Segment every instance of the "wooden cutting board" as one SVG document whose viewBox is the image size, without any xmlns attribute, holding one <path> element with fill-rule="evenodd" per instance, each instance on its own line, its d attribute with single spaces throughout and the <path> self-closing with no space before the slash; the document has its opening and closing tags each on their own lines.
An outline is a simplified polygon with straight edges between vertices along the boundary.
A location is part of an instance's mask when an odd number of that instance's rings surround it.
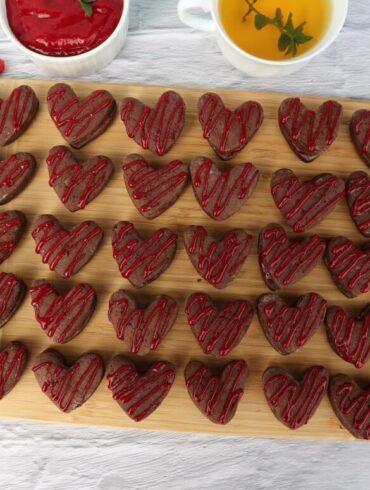
<svg viewBox="0 0 370 490">
<path fill-rule="evenodd" d="M 90 349 L 101 353 L 106 362 L 124 349 L 107 318 L 109 296 L 119 288 L 134 289 L 120 275 L 112 254 L 110 239 L 111 229 L 118 220 L 130 220 L 144 233 L 166 226 L 180 234 L 187 225 L 204 225 L 211 231 L 223 231 L 238 227 L 245 228 L 254 235 L 254 245 L 242 271 L 229 287 L 219 292 L 200 278 L 190 263 L 180 239 L 178 252 L 170 268 L 157 280 L 136 294 L 148 297 L 164 292 L 176 298 L 180 305 L 180 315 L 175 325 L 156 352 L 141 360 L 144 365 L 163 358 L 172 362 L 177 366 L 177 378 L 168 396 L 156 412 L 139 424 L 130 420 L 113 400 L 105 379 L 92 397 L 85 405 L 68 415 L 59 412 L 40 390 L 30 367 L 36 355 L 52 344 L 37 323 L 28 296 L 17 313 L 1 331 L 3 345 L 13 340 L 25 341 L 31 353 L 27 370 L 14 390 L 0 402 L 0 417 L 30 419 L 50 422 L 113 426 L 119 427 L 287 438 L 326 439 L 351 439 L 351 435 L 341 427 L 326 397 L 308 425 L 296 431 L 290 431 L 277 421 L 266 404 L 262 390 L 261 373 L 269 365 L 278 365 L 299 373 L 314 364 L 324 365 L 333 374 L 341 372 L 354 376 L 360 380 L 370 382 L 370 363 L 359 371 L 339 358 L 330 348 L 323 326 L 301 351 L 287 357 L 280 356 L 267 342 L 256 317 L 244 339 L 228 358 L 246 358 L 250 369 L 248 385 L 235 417 L 227 426 L 216 425 L 207 420 L 191 402 L 184 383 L 183 370 L 189 359 L 203 360 L 212 365 L 218 361 L 203 354 L 188 326 L 183 312 L 185 299 L 191 292 L 204 291 L 216 299 L 246 298 L 255 303 L 259 296 L 267 291 L 259 270 L 256 249 L 259 229 L 270 222 L 282 223 L 281 216 L 274 204 L 270 192 L 270 176 L 281 167 L 289 167 L 304 178 L 328 171 L 345 178 L 354 170 L 367 170 L 366 166 L 357 155 L 349 137 L 348 126 L 352 113 L 359 108 L 370 108 L 370 101 L 340 100 L 344 107 L 344 116 L 337 140 L 325 154 L 311 164 L 304 164 L 292 153 L 280 132 L 277 120 L 277 110 L 285 95 L 278 94 L 217 91 L 232 108 L 246 100 L 257 100 L 263 105 L 265 120 L 256 137 L 230 164 L 252 161 L 261 172 L 261 179 L 253 196 L 241 210 L 225 222 L 214 223 L 199 207 L 190 184 L 174 206 L 153 222 L 146 221 L 134 207 L 124 187 L 121 166 L 123 158 L 129 153 L 138 152 L 154 162 L 164 163 L 178 157 L 188 163 L 196 156 L 203 155 L 216 159 L 204 138 L 197 118 L 197 100 L 207 89 L 177 89 L 187 104 L 186 125 L 180 138 L 169 154 L 161 158 L 144 151 L 128 138 L 118 115 L 110 128 L 100 137 L 75 153 L 81 158 L 99 154 L 110 156 L 115 164 L 114 176 L 102 194 L 82 211 L 71 213 L 63 206 L 49 185 L 45 157 L 52 146 L 65 143 L 49 117 L 45 100 L 47 91 L 53 82 L 43 81 L 0 80 L 0 96 L 4 97 L 10 90 L 22 83 L 31 85 L 40 99 L 41 105 L 37 118 L 27 132 L 10 146 L 0 150 L 1 159 L 17 151 L 28 151 L 37 158 L 38 168 L 33 181 L 21 194 L 1 209 L 16 209 L 26 213 L 28 224 L 25 235 L 15 252 L 0 269 L 18 274 L 30 285 L 33 279 L 50 278 L 63 291 L 76 282 L 89 282 L 98 292 L 98 304 L 95 314 L 83 333 L 58 349 L 72 360 Z M 34 243 L 30 234 L 33 218 L 42 213 L 52 213 L 68 227 L 91 218 L 105 229 L 104 243 L 91 262 L 70 281 L 63 280 L 49 270 L 34 251 Z M 287 288 L 282 294 L 289 297 L 315 291 L 334 304 L 355 310 L 362 308 L 370 298 L 364 296 L 349 300 L 338 291 L 324 265 L 320 265 L 294 287 Z M 344 200 L 314 231 L 325 237 L 342 234 L 357 241 L 363 240 L 351 220 Z M 125 96 L 139 97 L 151 105 L 165 89 L 160 87 L 117 85 L 102 86 L 111 92 L 118 102 Z M 98 87 L 89 83 L 71 83 L 78 94 L 83 97 Z M 323 101 L 319 98 L 304 97 L 304 102 L 315 108 Z"/>
</svg>

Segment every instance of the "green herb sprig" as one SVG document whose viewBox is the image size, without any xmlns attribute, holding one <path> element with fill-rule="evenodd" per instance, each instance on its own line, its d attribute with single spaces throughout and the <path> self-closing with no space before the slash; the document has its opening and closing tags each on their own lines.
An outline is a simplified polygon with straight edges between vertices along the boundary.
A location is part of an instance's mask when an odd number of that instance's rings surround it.
<svg viewBox="0 0 370 490">
<path fill-rule="evenodd" d="M 93 12 L 93 6 L 92 4 L 96 1 L 94 0 L 80 0 L 81 6 L 85 12 L 88 17 L 92 16 Z"/>
<path fill-rule="evenodd" d="M 297 54 L 299 46 L 308 42 L 312 39 L 312 36 L 308 35 L 303 32 L 306 22 L 302 22 L 296 28 L 293 23 L 293 14 L 290 12 L 285 23 L 281 9 L 277 7 L 274 18 L 268 17 L 255 8 L 255 5 L 258 0 L 244 0 L 248 5 L 248 10 L 243 17 L 243 23 L 247 20 L 248 16 L 254 13 L 255 15 L 254 23 L 257 30 L 261 30 L 267 25 L 272 25 L 276 27 L 280 30 L 280 36 L 278 42 L 278 47 L 279 51 L 284 52 L 286 56 L 290 55 L 294 56 Z"/>
</svg>

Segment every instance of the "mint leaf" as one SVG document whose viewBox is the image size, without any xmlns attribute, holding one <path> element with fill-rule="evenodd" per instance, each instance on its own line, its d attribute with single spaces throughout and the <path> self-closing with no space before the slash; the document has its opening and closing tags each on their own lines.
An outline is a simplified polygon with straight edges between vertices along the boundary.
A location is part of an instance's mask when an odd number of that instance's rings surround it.
<svg viewBox="0 0 370 490">
<path fill-rule="evenodd" d="M 278 43 L 278 49 L 283 52 L 287 50 L 288 46 L 290 46 L 291 42 L 291 38 L 286 34 L 282 33 L 280 37 Z"/>
<path fill-rule="evenodd" d="M 80 0 L 81 4 L 81 6 L 85 12 L 88 17 L 92 16 L 93 12 L 93 8 L 92 4 L 93 4 L 95 0 Z"/>
<path fill-rule="evenodd" d="M 269 23 L 269 19 L 265 16 L 261 14 L 256 14 L 255 19 L 255 26 L 257 30 L 261 30 L 264 27 Z"/>
</svg>

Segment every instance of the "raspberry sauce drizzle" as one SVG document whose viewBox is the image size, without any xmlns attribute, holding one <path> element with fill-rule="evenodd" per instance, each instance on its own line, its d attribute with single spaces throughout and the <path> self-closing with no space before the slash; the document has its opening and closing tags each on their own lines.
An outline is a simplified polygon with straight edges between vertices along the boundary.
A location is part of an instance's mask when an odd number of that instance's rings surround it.
<svg viewBox="0 0 370 490">
<path fill-rule="evenodd" d="M 12 274 L 8 274 L 3 271 L 0 275 L 0 317 L 5 314 L 6 311 L 12 297 L 17 287 L 20 283 L 16 276 Z"/>
<path fill-rule="evenodd" d="M 370 215 L 370 180 L 364 172 L 362 176 L 362 174 L 350 179 L 348 182 L 347 192 L 350 198 L 354 199 L 352 204 L 350 205 L 351 213 L 360 232 L 366 236 L 370 235 L 370 218 L 366 218 Z"/>
<path fill-rule="evenodd" d="M 57 295 L 54 289 L 46 282 L 28 289 L 32 296 L 31 304 L 35 308 L 36 318 L 39 323 L 49 337 L 53 337 L 61 328 L 67 317 L 69 317 L 69 320 L 58 334 L 57 342 L 62 343 L 70 333 L 80 322 L 80 316 L 84 307 L 95 297 L 95 291 L 90 286 L 87 290 L 86 286 L 81 284 L 76 286 L 65 296 Z M 42 308 L 43 304 L 50 296 L 54 299 L 42 315 L 39 310 Z"/>
<path fill-rule="evenodd" d="M 343 383 L 335 389 L 335 395 L 340 398 L 338 405 L 340 412 L 345 416 L 351 415 L 353 418 L 354 427 L 363 434 L 364 439 L 370 439 L 370 390 L 356 396 L 353 396 L 353 392 L 355 391 L 355 387 L 350 383 Z"/>
<path fill-rule="evenodd" d="M 208 206 L 213 198 L 217 197 L 210 214 L 217 219 L 226 209 L 229 204 L 232 197 L 236 195 L 239 200 L 244 200 L 249 193 L 253 190 L 259 175 L 259 173 L 251 163 L 244 164 L 242 173 L 233 181 L 231 171 L 222 171 L 213 185 L 211 187 L 209 182 L 212 171 L 213 163 L 210 159 L 204 159 L 203 163 L 197 170 L 193 179 L 194 187 L 201 189 L 200 203 L 203 208 Z"/>
<path fill-rule="evenodd" d="M 17 155 L 13 155 L 0 163 L 0 187 L 10 188 L 17 184 L 21 180 L 28 170 L 30 168 L 31 164 L 29 160 L 17 161 Z"/>
<path fill-rule="evenodd" d="M 4 397 L 7 391 L 7 384 L 10 379 L 10 377 L 14 375 L 15 384 L 18 381 L 23 371 L 24 367 L 25 360 L 28 352 L 26 347 L 20 343 L 14 353 L 11 345 L 4 349 L 0 354 L 0 400 Z"/>
<path fill-rule="evenodd" d="M 264 384 L 264 388 L 267 400 L 270 406 L 276 409 L 281 406 L 281 417 L 284 423 L 293 429 L 300 427 L 309 420 L 326 390 L 328 385 L 328 377 L 323 374 L 323 368 L 319 367 L 312 367 L 305 376 L 301 384 L 298 384 L 284 374 L 278 374 L 268 379 Z M 267 395 L 270 385 L 274 387 L 271 394 Z"/>
<path fill-rule="evenodd" d="M 10 232 L 15 231 L 22 226 L 22 222 L 21 218 L 17 215 L 10 217 L 7 212 L 3 212 L 5 213 L 0 213 L 0 260 L 2 261 L 9 257 L 15 249 L 16 245 L 15 241 L 10 240 L 2 241 L 3 237 L 7 235 Z"/>
<path fill-rule="evenodd" d="M 172 385 L 175 374 L 174 368 L 168 363 L 163 361 L 159 361 L 153 365 L 142 375 L 130 364 L 126 364 L 118 368 L 107 376 L 108 380 L 108 387 L 113 393 L 113 398 L 124 405 L 126 413 L 137 422 L 141 421 L 149 415 L 152 411 L 156 409 L 170 389 Z"/>
<path fill-rule="evenodd" d="M 31 97 L 31 90 L 23 90 L 19 87 L 14 89 L 9 97 L 5 102 L 5 106 L 3 106 L 4 102 L 0 97 L 0 134 L 4 131 L 6 122 L 8 118 L 11 109 L 12 128 L 14 132 L 19 132 L 27 117 L 26 110 Z M 24 92 L 24 97 L 21 96 Z"/>
<path fill-rule="evenodd" d="M 363 110 L 359 118 L 355 122 L 354 127 L 354 131 L 356 135 L 360 134 L 363 124 L 367 128 L 360 150 L 364 157 L 367 157 L 368 153 L 370 150 L 370 111 Z"/>
</svg>

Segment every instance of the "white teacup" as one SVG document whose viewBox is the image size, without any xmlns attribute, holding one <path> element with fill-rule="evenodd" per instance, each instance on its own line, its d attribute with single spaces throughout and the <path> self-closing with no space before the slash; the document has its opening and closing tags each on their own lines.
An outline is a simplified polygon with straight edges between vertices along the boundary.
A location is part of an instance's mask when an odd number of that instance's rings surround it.
<svg viewBox="0 0 370 490">
<path fill-rule="evenodd" d="M 180 0 L 178 4 L 178 14 L 182 22 L 187 25 L 196 29 L 215 33 L 220 48 L 224 55 L 229 61 L 233 65 L 238 69 L 252 76 L 259 77 L 270 77 L 287 75 L 295 72 L 300 69 L 329 46 L 337 37 L 342 28 L 346 18 L 348 9 L 348 0 L 331 0 L 331 13 L 329 25 L 325 34 L 319 43 L 312 49 L 303 55 L 284 61 L 272 61 L 256 57 L 244 51 L 233 42 L 226 32 L 221 22 L 219 11 L 219 0 Z M 205 18 L 199 11 L 197 14 L 196 10 L 201 10 L 210 14 L 209 18 Z"/>
</svg>

